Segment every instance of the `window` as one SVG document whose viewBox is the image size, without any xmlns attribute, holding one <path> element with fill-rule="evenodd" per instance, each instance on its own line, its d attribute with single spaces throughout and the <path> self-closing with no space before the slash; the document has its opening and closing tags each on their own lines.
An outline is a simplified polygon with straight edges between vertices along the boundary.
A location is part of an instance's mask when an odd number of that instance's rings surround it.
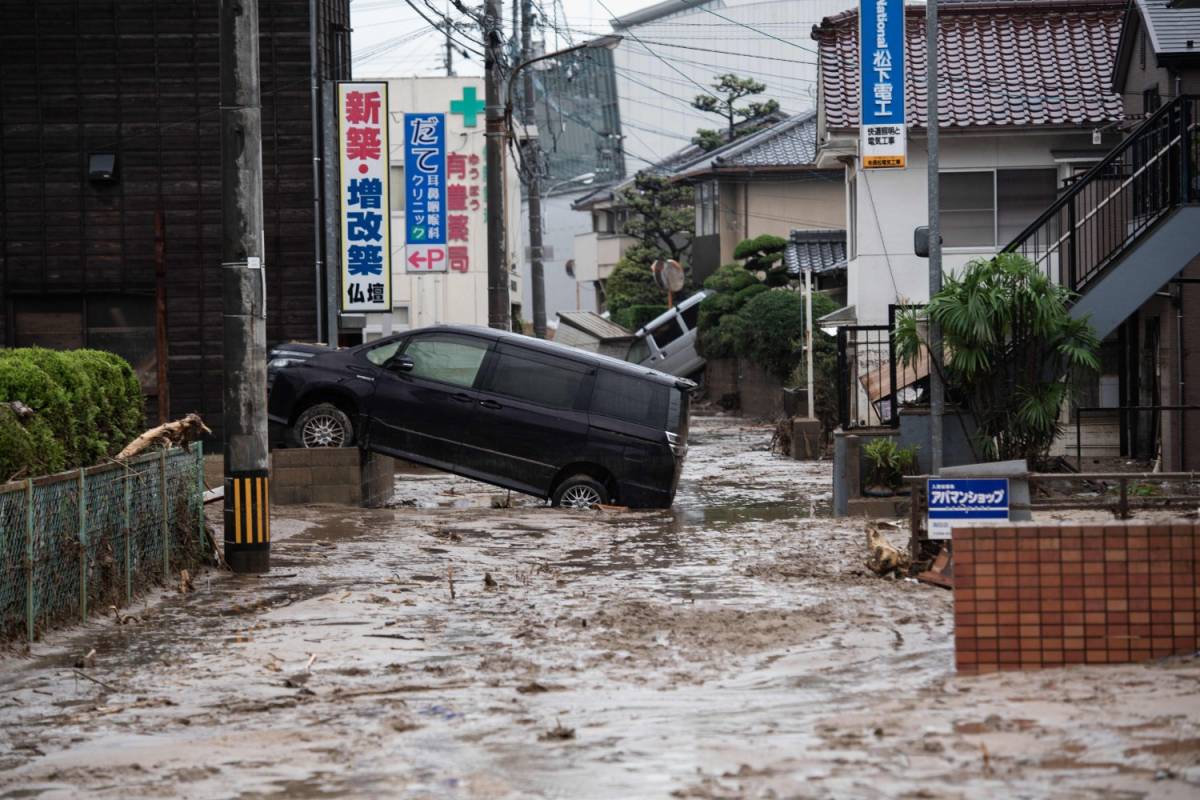
<svg viewBox="0 0 1200 800">
<path fill-rule="evenodd" d="M 684 333 L 676 316 L 672 315 L 668 320 L 650 331 L 656 345 L 661 349 L 680 338 Z"/>
<path fill-rule="evenodd" d="M 718 192 L 718 184 L 714 181 L 698 184 L 696 192 L 696 201 L 695 205 L 697 218 L 696 222 L 697 236 L 704 236 L 715 235 L 719 233 Z"/>
<path fill-rule="evenodd" d="M 571 409 L 575 408 L 580 389 L 587 372 L 586 368 L 573 362 L 502 344 L 498 351 L 498 359 L 491 378 L 489 390 L 498 394 L 557 409 Z"/>
<path fill-rule="evenodd" d="M 994 215 L 995 211 L 994 186 L 994 172 L 976 172 L 941 173 L 939 177 L 939 188 L 941 232 L 944 246 L 951 247 L 972 246 L 977 245 L 990 247 L 995 245 Z"/>
<path fill-rule="evenodd" d="M 683 310 L 680 314 L 684 323 L 689 330 L 694 330 L 698 324 L 698 317 L 701 303 L 698 302 Z"/>
<path fill-rule="evenodd" d="M 1152 114 L 1161 107 L 1161 96 L 1157 84 L 1143 91 L 1142 95 L 1143 101 L 1143 113 L 1148 116 Z"/>
<path fill-rule="evenodd" d="M 1007 244 L 1055 200 L 1057 193 L 1057 170 L 1044 169 L 1012 169 L 965 172 L 946 172 L 940 174 L 941 230 L 944 246 L 992 248 Z"/>
<path fill-rule="evenodd" d="M 468 387 L 473 385 L 488 347 L 485 342 L 468 337 L 441 334 L 413 338 L 404 352 L 414 363 L 413 369 L 407 373 L 415 377 L 449 383 L 457 386 Z"/>
<path fill-rule="evenodd" d="M 627 361 L 632 363 L 639 364 L 650 357 L 649 345 L 643 337 L 635 341 L 631 346 L 630 350 L 625 359 Z"/>
<path fill-rule="evenodd" d="M 397 339 L 368 349 L 365 354 L 367 359 L 372 363 L 378 366 L 382 366 L 392 358 L 403 343 L 403 339 Z"/>
<path fill-rule="evenodd" d="M 591 403 L 591 412 L 597 415 L 665 430 L 670 388 L 665 385 L 631 376 L 600 369 L 597 375 Z"/>
</svg>

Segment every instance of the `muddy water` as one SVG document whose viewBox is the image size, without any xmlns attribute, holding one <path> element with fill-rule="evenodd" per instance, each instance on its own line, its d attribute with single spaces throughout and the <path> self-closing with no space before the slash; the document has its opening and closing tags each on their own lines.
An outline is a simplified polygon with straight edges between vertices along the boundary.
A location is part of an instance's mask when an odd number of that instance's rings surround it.
<svg viewBox="0 0 1200 800">
<path fill-rule="evenodd" d="M 273 573 L 261 578 L 203 574 L 191 594 L 154 597 L 127 625 L 105 619 L 36 645 L 31 655 L 0 660 L 0 797 L 146 796 L 567 798 L 924 796 L 929 797 L 1195 797 L 1200 790 L 1200 666 L 1184 658 L 1152 665 L 959 679 L 953 675 L 949 593 L 913 583 L 879 581 L 861 569 L 861 526 L 828 519 L 829 466 L 785 460 L 765 451 L 770 431 L 714 417 L 697 420 L 677 504 L 670 512 L 562 512 L 470 482 L 425 472 L 398 476 L 396 508 L 369 512 L 327 507 L 284 510 L 274 521 Z M 94 647 L 96 664 L 75 672 L 73 662 Z"/>
</svg>

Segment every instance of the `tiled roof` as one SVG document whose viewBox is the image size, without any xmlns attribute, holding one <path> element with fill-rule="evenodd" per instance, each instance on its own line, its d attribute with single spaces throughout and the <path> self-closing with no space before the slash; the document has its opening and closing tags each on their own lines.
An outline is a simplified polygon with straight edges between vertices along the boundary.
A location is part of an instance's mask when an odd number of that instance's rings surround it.
<svg viewBox="0 0 1200 800">
<path fill-rule="evenodd" d="M 793 230 L 785 250 L 785 262 L 789 275 L 798 276 L 806 269 L 812 269 L 816 274 L 846 268 L 846 230 Z"/>
<path fill-rule="evenodd" d="M 1134 0 L 1142 15 L 1155 53 L 1162 55 L 1169 54 L 1185 54 L 1200 55 L 1200 8 L 1193 4 L 1187 7 L 1172 0 Z"/>
<path fill-rule="evenodd" d="M 724 172 L 765 168 L 813 168 L 816 157 L 816 112 L 812 111 L 780 121 L 771 126 L 698 157 L 683 161 L 668 173 L 673 177 L 681 177 L 706 174 L 718 171 Z"/>
<path fill-rule="evenodd" d="M 602 341 L 615 339 L 632 338 L 634 334 L 619 325 L 591 311 L 559 311 L 558 316 L 561 324 L 568 324 Z"/>
<path fill-rule="evenodd" d="M 1115 121 L 1123 118 L 1121 97 L 1111 92 L 1109 84 L 1121 30 L 1122 13 L 1126 0 L 943 0 L 939 4 L 939 128 L 1046 125 L 1079 125 Z M 852 10 L 824 19 L 812 32 L 818 43 L 822 97 L 828 128 L 856 128 L 859 120 L 858 11 Z M 906 6 L 907 67 L 906 72 L 906 114 L 910 126 L 926 127 L 925 6 Z"/>
</svg>

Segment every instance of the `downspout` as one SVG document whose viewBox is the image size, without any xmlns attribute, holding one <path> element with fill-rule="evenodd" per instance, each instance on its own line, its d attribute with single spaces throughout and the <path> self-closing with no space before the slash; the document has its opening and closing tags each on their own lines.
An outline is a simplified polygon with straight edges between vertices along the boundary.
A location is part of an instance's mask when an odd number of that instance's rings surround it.
<svg viewBox="0 0 1200 800">
<path fill-rule="evenodd" d="M 1186 405 L 1186 387 L 1184 366 L 1185 362 L 1183 351 L 1184 338 L 1183 333 L 1183 307 L 1184 285 L 1178 284 L 1178 295 L 1176 301 L 1176 352 L 1179 398 L 1178 402 L 1180 406 Z M 1186 411 L 1180 410 L 1179 427 L 1180 470 L 1185 470 L 1187 465 L 1186 460 Z"/>
<path fill-rule="evenodd" d="M 320 130 L 320 111 L 317 30 L 317 0 L 309 0 L 310 99 L 311 113 L 313 210 L 313 234 L 316 337 L 317 341 L 333 345 L 326 335 L 326 328 L 323 324 L 323 309 L 322 294 L 324 282 L 324 268 L 322 239 L 323 223 L 321 183 L 322 167 L 322 156 Z"/>
</svg>

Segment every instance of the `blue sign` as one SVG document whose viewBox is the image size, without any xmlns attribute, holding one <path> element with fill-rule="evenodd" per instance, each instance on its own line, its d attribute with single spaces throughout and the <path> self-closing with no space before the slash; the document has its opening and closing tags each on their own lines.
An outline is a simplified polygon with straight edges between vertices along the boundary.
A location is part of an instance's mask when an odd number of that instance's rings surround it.
<svg viewBox="0 0 1200 800">
<path fill-rule="evenodd" d="M 860 161 L 862 168 L 904 168 L 906 161 L 907 134 L 905 124 L 905 33 L 904 0 L 860 0 Z"/>
<path fill-rule="evenodd" d="M 970 522 L 984 520 L 1007 520 L 1009 516 L 1009 485 L 1007 479 L 936 478 L 927 480 L 928 513 L 928 534 L 930 539 L 949 539 L 951 528 L 955 522 Z"/>
<path fill-rule="evenodd" d="M 412 245 L 446 243 L 446 136 L 445 113 L 412 114 L 407 112 L 404 116 L 404 135 L 406 243 Z"/>
</svg>

